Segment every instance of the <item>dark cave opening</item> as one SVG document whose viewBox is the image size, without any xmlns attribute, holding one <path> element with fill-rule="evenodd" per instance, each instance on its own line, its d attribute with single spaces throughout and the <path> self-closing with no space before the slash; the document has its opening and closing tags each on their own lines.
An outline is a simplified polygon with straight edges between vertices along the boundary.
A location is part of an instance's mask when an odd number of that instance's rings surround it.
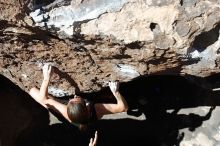
<svg viewBox="0 0 220 146">
<path fill-rule="evenodd" d="M 56 0 L 35 0 L 35 4 L 38 5 L 47 5 L 54 2 Z"/>
<path fill-rule="evenodd" d="M 2 90 L 0 92 L 1 114 L 3 121 L 1 120 L 0 133 L 3 144 L 9 141 L 16 143 L 16 145 L 36 145 L 67 146 L 72 145 L 74 140 L 74 145 L 88 145 L 89 138 L 94 134 L 94 130 L 98 130 L 99 136 L 98 145 L 113 146 L 111 145 L 118 146 L 124 145 L 128 146 L 139 145 L 153 145 L 155 146 L 165 144 L 169 146 L 178 145 L 184 136 L 184 133 L 180 133 L 178 129 L 188 128 L 192 131 L 201 126 L 202 122 L 210 118 L 213 108 L 211 108 L 208 114 L 204 116 L 197 115 L 193 113 L 189 115 L 181 114 L 177 114 L 178 110 L 191 107 L 206 106 L 220 106 L 220 93 L 210 90 L 214 87 L 220 86 L 220 82 L 219 75 L 214 75 L 206 78 L 202 78 L 191 76 L 163 75 L 154 75 L 150 76 L 143 76 L 126 83 L 121 83 L 120 87 L 120 91 L 127 101 L 129 105 L 129 109 L 128 114 L 134 116 L 138 116 L 143 113 L 147 118 L 146 120 L 123 119 L 113 120 L 99 120 L 97 123 L 90 125 L 90 129 L 88 133 L 80 133 L 75 126 L 64 122 L 62 123 L 52 125 L 48 125 L 48 111 L 43 108 L 31 99 L 28 94 L 23 91 L 17 86 L 3 76 L 0 76 L 1 85 L 0 86 Z M 86 98 L 90 98 L 97 102 L 114 102 L 114 99 L 109 88 L 104 88 L 103 90 L 91 93 L 81 93 L 80 95 Z M 166 109 L 173 109 L 173 113 L 167 113 Z M 16 112 L 16 116 L 12 115 Z M 15 137 L 15 135 L 19 135 L 19 137 Z"/>
<path fill-rule="evenodd" d="M 182 7 L 183 3 L 183 0 L 180 0 L 180 4 Z"/>
<path fill-rule="evenodd" d="M 33 11 L 37 9 L 42 9 L 42 7 L 46 7 L 48 5 L 52 4 L 57 0 L 30 0 L 27 6 L 31 11 Z"/>
<path fill-rule="evenodd" d="M 43 8 L 45 10 L 50 10 L 56 7 L 62 6 L 69 5 L 71 4 L 71 0 L 33 0 L 31 1 L 30 1 L 28 5 L 29 5 L 28 7 L 32 10 L 41 9 Z"/>
<path fill-rule="evenodd" d="M 127 47 L 131 49 L 141 49 L 143 47 L 144 43 L 142 42 L 137 41 L 132 43 L 126 44 L 125 43 L 125 47 Z"/>
<path fill-rule="evenodd" d="M 150 23 L 150 28 L 152 32 L 156 27 L 158 24 L 156 23 L 152 23 L 154 22 Z"/>
</svg>

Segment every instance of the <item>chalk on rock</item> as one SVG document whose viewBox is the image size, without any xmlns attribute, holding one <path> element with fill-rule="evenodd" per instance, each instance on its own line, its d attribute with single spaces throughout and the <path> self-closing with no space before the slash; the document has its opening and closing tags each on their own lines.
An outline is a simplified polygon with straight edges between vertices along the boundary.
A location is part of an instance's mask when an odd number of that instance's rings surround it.
<svg viewBox="0 0 220 146">
<path fill-rule="evenodd" d="M 118 64 L 116 65 L 117 69 L 118 71 L 119 69 L 120 74 L 124 76 L 127 76 L 133 78 L 140 76 L 140 72 L 139 74 L 132 66 L 122 64 Z"/>
<path fill-rule="evenodd" d="M 40 11 L 42 10 L 38 9 L 34 11 L 29 14 L 32 18 L 37 16 L 42 12 Z"/>
<path fill-rule="evenodd" d="M 69 93 L 63 90 L 53 87 L 49 87 L 48 89 L 48 93 L 56 97 L 62 97 L 70 95 L 69 94 Z"/>
</svg>

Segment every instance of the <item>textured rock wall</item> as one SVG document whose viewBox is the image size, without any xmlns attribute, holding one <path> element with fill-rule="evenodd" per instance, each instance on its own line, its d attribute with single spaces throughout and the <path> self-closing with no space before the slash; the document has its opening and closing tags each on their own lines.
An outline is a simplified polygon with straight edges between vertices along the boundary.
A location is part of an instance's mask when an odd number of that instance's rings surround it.
<svg viewBox="0 0 220 146">
<path fill-rule="evenodd" d="M 41 68 L 44 63 L 50 63 L 56 67 L 55 73 L 50 87 L 50 91 L 59 96 L 81 92 L 88 92 L 99 90 L 107 85 L 107 81 L 112 80 L 120 80 L 120 82 L 125 82 L 141 75 L 160 74 L 174 74 L 204 76 L 208 76 L 215 73 L 219 73 L 220 21 L 220 4 L 218 0 L 184 0 L 176 1 L 158 0 L 154 1 L 148 0 L 119 0 L 115 1 L 105 0 L 79 0 L 75 1 L 59 0 L 52 0 L 42 1 L 38 0 L 24 1 L 4 0 L 0 2 L 0 45 L 1 49 L 0 56 L 0 73 L 9 78 L 27 92 L 33 86 L 40 86 L 42 78 Z"/>
</svg>

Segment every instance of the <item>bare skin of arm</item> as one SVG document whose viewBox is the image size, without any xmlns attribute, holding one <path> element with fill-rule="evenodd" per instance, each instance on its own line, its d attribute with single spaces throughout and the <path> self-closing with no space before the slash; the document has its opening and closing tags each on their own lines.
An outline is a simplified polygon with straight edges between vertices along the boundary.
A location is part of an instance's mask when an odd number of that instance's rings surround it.
<svg viewBox="0 0 220 146">
<path fill-rule="evenodd" d="M 52 66 L 48 65 L 44 65 L 43 68 L 43 81 L 41 85 L 40 90 L 36 88 L 33 88 L 31 89 L 29 94 L 39 103 L 43 106 L 48 109 L 52 109 L 64 116 L 67 120 L 71 122 L 67 114 L 67 106 L 64 104 L 60 103 L 56 101 L 50 96 L 48 96 L 48 87 L 50 80 L 51 77 L 53 72 L 52 70 Z"/>
<path fill-rule="evenodd" d="M 126 101 L 123 96 L 122 96 L 118 90 L 119 88 L 119 83 L 117 82 L 110 82 L 109 85 L 110 88 L 117 101 L 117 103 L 115 104 L 95 104 L 96 114 L 97 112 L 97 117 L 100 118 L 104 115 L 118 113 L 122 112 L 126 112 L 128 110 L 128 106 Z"/>
<path fill-rule="evenodd" d="M 44 65 L 42 69 L 43 71 L 43 80 L 41 85 L 40 90 L 36 88 L 32 88 L 29 93 L 35 100 L 46 108 L 48 107 L 45 104 L 45 102 L 48 98 L 48 87 L 52 73 L 52 67 L 48 65 Z"/>
<path fill-rule="evenodd" d="M 54 100 L 52 97 L 48 96 L 48 86 L 53 72 L 52 71 L 52 67 L 49 65 L 44 65 L 43 70 L 43 74 L 44 78 L 42 84 L 40 88 L 40 90 L 36 88 L 32 88 L 30 91 L 30 95 L 39 103 L 43 106 L 48 109 L 52 109 L 58 113 L 59 113 L 70 122 L 72 122 L 71 121 L 68 116 L 67 111 L 67 105 L 60 103 Z M 118 113 L 127 111 L 128 107 L 127 103 L 123 96 L 122 96 L 118 90 L 119 86 L 119 83 L 117 82 L 110 82 L 109 85 L 110 88 L 117 101 L 117 103 L 115 104 L 95 104 L 96 114 L 97 112 L 97 117 L 100 118 L 104 115 L 109 114 Z"/>
</svg>

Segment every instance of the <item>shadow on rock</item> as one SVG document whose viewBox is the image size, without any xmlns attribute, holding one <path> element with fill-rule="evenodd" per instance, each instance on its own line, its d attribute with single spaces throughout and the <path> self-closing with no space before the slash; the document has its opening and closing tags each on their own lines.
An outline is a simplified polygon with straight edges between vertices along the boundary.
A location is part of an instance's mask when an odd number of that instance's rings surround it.
<svg viewBox="0 0 220 146">
<path fill-rule="evenodd" d="M 184 114 L 168 113 L 165 111 L 153 111 L 147 114 L 146 120 L 139 121 L 139 120 L 128 119 L 108 120 L 100 120 L 96 125 L 97 130 L 98 128 L 99 134 L 99 144 L 102 145 L 108 146 L 112 145 L 117 146 L 143 146 L 147 145 L 154 146 L 178 146 L 183 138 L 185 133 L 180 133 L 179 130 L 185 128 L 189 128 L 189 130 L 194 130 L 196 127 L 201 126 L 202 122 L 209 119 L 213 109 L 211 109 L 209 113 L 205 116 L 201 116 L 194 114 L 186 115 Z"/>
<path fill-rule="evenodd" d="M 138 116 L 144 114 L 146 118 L 145 120 L 124 119 L 112 120 L 101 120 L 91 126 L 91 130 L 83 134 L 73 125 L 64 122 L 64 123 L 49 125 L 49 118 L 48 111 L 36 102 L 26 93 L 6 78 L 0 75 L 0 100 L 1 114 L 0 127 L 0 141 L 3 146 L 24 146 L 28 145 L 37 146 L 43 145 L 54 146 L 87 145 L 90 137 L 93 137 L 93 129 L 97 129 L 99 132 L 99 136 L 98 145 L 113 146 L 124 146 L 152 145 L 156 146 L 162 145 L 166 146 L 179 145 L 185 134 L 179 132 L 180 129 L 187 128 L 192 131 L 201 126 L 204 121 L 209 119 L 214 108 L 210 108 L 210 112 L 203 116 L 192 113 L 188 115 L 184 114 L 178 114 L 178 111 L 185 108 L 201 106 L 216 106 L 220 105 L 219 92 L 212 92 L 210 86 L 206 86 L 210 81 L 207 83 L 205 79 L 192 77 L 170 76 L 156 76 L 141 77 L 126 83 L 121 83 L 120 91 L 127 101 L 129 105 L 128 115 Z M 90 98 L 97 102 L 115 102 L 114 98 L 109 88 L 104 88 L 103 90 L 92 93 L 81 93 L 80 95 L 86 98 Z M 170 114 L 166 110 L 174 110 Z"/>
<path fill-rule="evenodd" d="M 153 108 L 160 108 L 168 110 L 169 109 L 177 109 L 194 107 L 201 106 L 216 106 L 220 105 L 220 91 L 213 92 L 212 89 L 214 82 L 218 82 L 217 80 L 210 77 L 206 79 L 207 78 L 201 78 L 193 76 L 188 76 L 182 77 L 184 76 L 170 75 L 153 75 L 149 76 L 144 76 L 140 77 L 128 82 L 120 83 L 120 92 L 125 98 L 129 105 L 129 109 L 141 109 L 143 106 L 145 110 Z M 95 92 L 91 93 L 80 93 L 79 95 L 83 97 L 88 98 L 97 102 L 116 102 L 116 101 L 108 86 L 100 91 Z"/>
<path fill-rule="evenodd" d="M 146 120 L 121 119 L 115 120 L 101 120 L 95 125 L 100 134 L 99 139 L 99 144 L 107 146 L 110 145 L 118 146 L 125 145 L 127 146 L 140 145 L 168 146 L 179 145 L 185 134 L 179 132 L 180 129 L 187 128 L 191 131 L 193 131 L 198 127 L 202 125 L 203 121 L 208 120 L 211 116 L 212 111 L 214 110 L 214 106 L 220 105 L 220 96 L 219 92 L 213 92 L 211 88 L 211 82 L 209 82 L 204 78 L 200 78 L 192 76 L 187 76 L 185 77 L 173 75 L 151 75 L 153 76 L 141 77 L 126 83 L 121 83 L 120 90 L 121 94 L 125 97 L 129 105 L 129 109 L 128 114 L 135 116 L 145 115 Z M 96 93 L 86 94 L 82 95 L 88 98 L 92 98 L 99 102 L 103 99 L 102 96 L 106 99 L 102 101 L 109 102 L 111 98 L 114 103 L 114 99 L 108 88 L 106 88 Z M 178 114 L 178 111 L 182 109 L 199 107 L 200 106 L 212 106 L 206 116 L 201 116 L 194 113 L 186 114 Z M 172 110 L 174 112 L 168 112 L 168 110 Z"/>
</svg>

